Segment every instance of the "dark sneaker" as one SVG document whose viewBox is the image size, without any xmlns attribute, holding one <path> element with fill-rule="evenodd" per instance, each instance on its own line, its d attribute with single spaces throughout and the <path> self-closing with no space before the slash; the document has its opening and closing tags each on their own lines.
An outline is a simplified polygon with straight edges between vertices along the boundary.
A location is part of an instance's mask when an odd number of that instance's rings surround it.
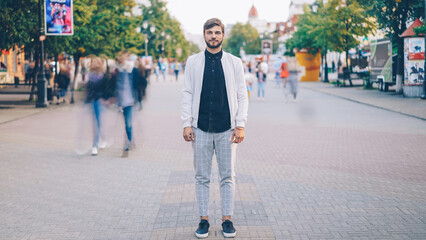
<svg viewBox="0 0 426 240">
<path fill-rule="evenodd" d="M 227 238 L 232 238 L 236 236 L 236 229 L 234 227 L 232 222 L 228 220 L 226 220 L 222 223 L 223 233 L 224 237 Z"/>
<path fill-rule="evenodd" d="M 209 232 L 209 228 L 210 226 L 208 221 L 204 219 L 202 219 L 199 224 L 198 228 L 195 233 L 196 237 L 199 238 L 204 238 L 208 237 Z"/>
</svg>

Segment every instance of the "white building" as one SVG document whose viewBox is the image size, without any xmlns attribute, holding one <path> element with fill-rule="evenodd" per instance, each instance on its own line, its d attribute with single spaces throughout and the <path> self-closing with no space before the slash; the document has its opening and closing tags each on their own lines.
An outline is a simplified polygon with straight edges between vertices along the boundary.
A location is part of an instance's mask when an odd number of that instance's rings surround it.
<svg viewBox="0 0 426 240">
<path fill-rule="evenodd" d="M 257 30 L 259 34 L 271 33 L 275 31 L 276 29 L 276 23 L 274 22 L 267 22 L 267 20 L 259 18 L 258 12 L 254 5 L 252 5 L 248 15 L 248 23 L 256 29 L 258 29 Z"/>
<path fill-rule="evenodd" d="M 289 19 L 290 19 L 295 15 L 300 15 L 304 13 L 303 11 L 304 7 L 305 4 L 310 5 L 311 5 L 316 1 L 314 0 L 292 0 L 289 7 Z"/>
</svg>

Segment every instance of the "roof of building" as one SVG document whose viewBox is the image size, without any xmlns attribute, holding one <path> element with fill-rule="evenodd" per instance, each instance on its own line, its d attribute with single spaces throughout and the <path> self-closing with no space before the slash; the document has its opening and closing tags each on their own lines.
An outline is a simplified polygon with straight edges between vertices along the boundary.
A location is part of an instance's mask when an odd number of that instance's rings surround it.
<svg viewBox="0 0 426 240">
<path fill-rule="evenodd" d="M 413 36 L 415 35 L 414 28 L 416 28 L 416 27 L 424 25 L 421 20 L 417 19 L 412 23 L 414 24 L 412 24 L 402 33 L 400 37 L 408 37 Z M 423 34 L 419 34 L 419 35 L 423 36 Z"/>
<path fill-rule="evenodd" d="M 253 4 L 249 12 L 249 18 L 258 17 L 258 12 L 256 8 L 254 6 L 254 4 Z"/>
</svg>

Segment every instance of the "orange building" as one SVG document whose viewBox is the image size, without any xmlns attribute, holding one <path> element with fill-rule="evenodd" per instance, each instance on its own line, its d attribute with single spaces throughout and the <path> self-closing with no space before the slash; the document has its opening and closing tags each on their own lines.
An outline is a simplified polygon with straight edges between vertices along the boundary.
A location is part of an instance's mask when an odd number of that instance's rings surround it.
<svg viewBox="0 0 426 240">
<path fill-rule="evenodd" d="M 14 83 L 15 76 L 21 80 L 25 80 L 24 64 L 25 66 L 25 54 L 23 49 L 16 46 L 15 49 L 1 50 L 0 63 L 0 83 Z"/>
</svg>

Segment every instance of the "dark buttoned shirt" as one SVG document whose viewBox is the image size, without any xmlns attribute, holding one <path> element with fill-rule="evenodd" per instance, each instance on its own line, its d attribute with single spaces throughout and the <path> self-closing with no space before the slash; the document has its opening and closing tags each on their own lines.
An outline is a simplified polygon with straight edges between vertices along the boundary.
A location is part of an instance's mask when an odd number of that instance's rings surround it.
<svg viewBox="0 0 426 240">
<path fill-rule="evenodd" d="M 230 113 L 226 89 L 225 78 L 221 60 L 223 52 L 221 50 L 219 53 L 213 54 L 205 50 L 205 63 L 202 88 L 200 102 L 198 121 L 198 128 L 206 132 L 220 133 L 228 130 L 231 128 Z"/>
</svg>

